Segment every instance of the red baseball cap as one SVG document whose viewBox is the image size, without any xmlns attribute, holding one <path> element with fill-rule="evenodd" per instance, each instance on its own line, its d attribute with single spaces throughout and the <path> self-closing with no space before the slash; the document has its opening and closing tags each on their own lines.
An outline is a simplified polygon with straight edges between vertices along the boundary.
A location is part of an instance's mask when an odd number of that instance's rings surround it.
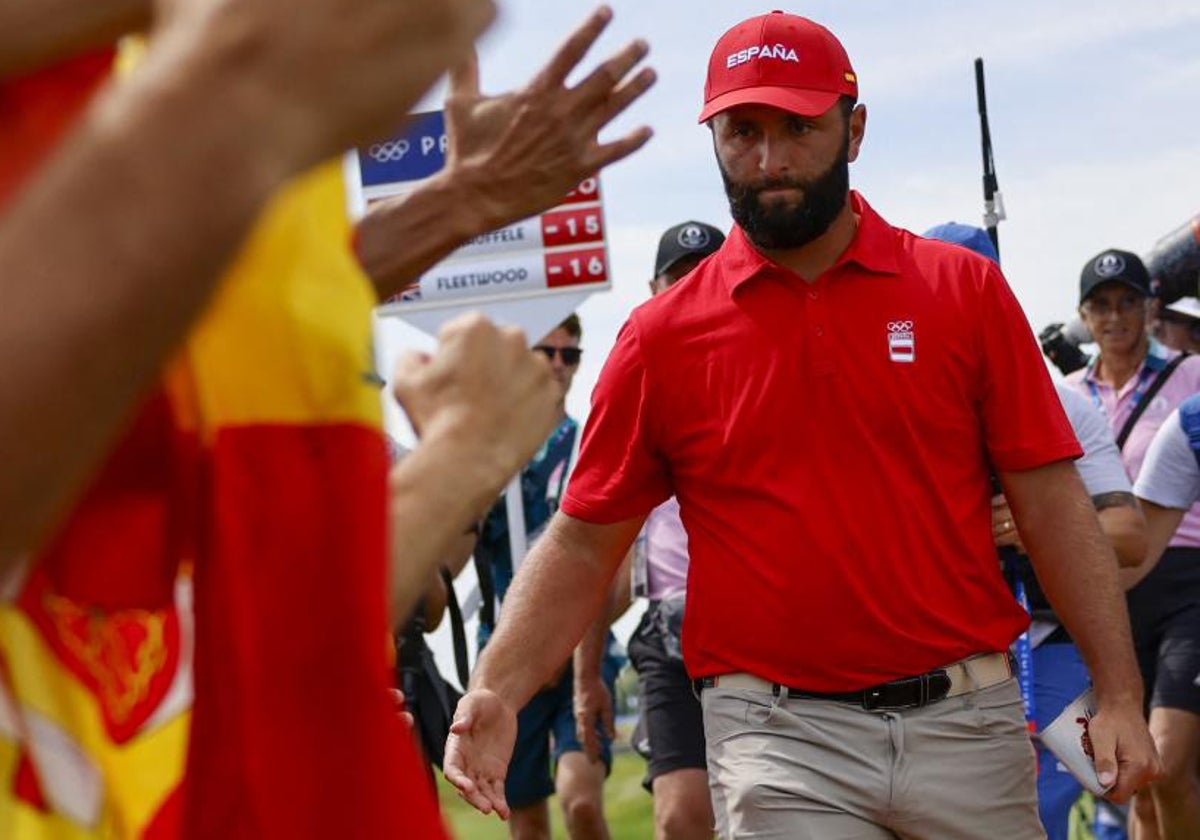
<svg viewBox="0 0 1200 840">
<path fill-rule="evenodd" d="M 768 105 L 805 116 L 818 116 L 826 112 L 843 95 L 858 97 L 857 78 L 842 44 L 825 28 L 803 17 L 777 11 L 742 21 L 726 32 L 717 43 L 710 58 L 705 88 L 704 106 L 699 118 L 702 124 L 721 111 L 742 104 Z"/>
</svg>

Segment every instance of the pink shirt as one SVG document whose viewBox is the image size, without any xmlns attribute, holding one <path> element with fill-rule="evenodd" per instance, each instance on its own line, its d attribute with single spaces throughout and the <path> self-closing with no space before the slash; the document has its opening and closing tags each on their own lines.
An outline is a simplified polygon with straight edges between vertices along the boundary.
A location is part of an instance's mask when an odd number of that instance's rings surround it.
<svg viewBox="0 0 1200 840">
<path fill-rule="evenodd" d="M 1134 427 L 1122 451 L 1122 459 L 1132 481 L 1137 479 L 1148 449 L 1158 430 L 1177 406 L 1193 394 L 1200 391 L 1200 355 L 1184 359 L 1154 397 Z M 1118 434 L 1135 407 L 1139 386 L 1147 367 L 1153 373 L 1179 354 L 1151 339 L 1147 360 L 1121 389 L 1117 390 L 1094 377 L 1094 363 L 1069 375 L 1066 380 L 1070 385 L 1092 400 L 1104 410 L 1114 437 Z M 1170 545 L 1184 547 L 1200 547 L 1200 504 L 1196 504 L 1186 514 Z"/>
<path fill-rule="evenodd" d="M 647 579 L 648 584 L 647 595 L 651 600 L 660 600 L 686 591 L 689 561 L 687 536 L 680 518 L 680 510 L 678 500 L 673 496 L 650 513 L 645 524 Z"/>
</svg>

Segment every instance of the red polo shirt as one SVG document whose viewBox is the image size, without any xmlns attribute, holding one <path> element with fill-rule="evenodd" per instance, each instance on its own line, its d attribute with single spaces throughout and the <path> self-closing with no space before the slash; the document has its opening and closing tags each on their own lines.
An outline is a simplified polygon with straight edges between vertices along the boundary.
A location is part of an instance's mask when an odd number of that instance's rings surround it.
<svg viewBox="0 0 1200 840">
<path fill-rule="evenodd" d="M 609 523 L 643 515 L 672 494 L 678 495 L 691 553 L 684 655 L 692 676 L 745 672 L 817 692 L 852 690 L 935 668 L 974 653 L 1004 650 L 1028 620 L 1005 586 L 991 541 L 988 461 L 1001 470 L 1022 470 L 1079 456 L 1080 449 L 1060 406 L 1027 320 L 998 269 L 988 260 L 960 247 L 927 240 L 888 225 L 855 193 L 851 203 L 860 218 L 857 236 L 835 266 L 811 283 L 760 256 L 737 227 L 720 250 L 674 287 L 635 310 L 624 327 L 596 388 L 578 463 L 562 508 L 585 522 Z"/>
</svg>

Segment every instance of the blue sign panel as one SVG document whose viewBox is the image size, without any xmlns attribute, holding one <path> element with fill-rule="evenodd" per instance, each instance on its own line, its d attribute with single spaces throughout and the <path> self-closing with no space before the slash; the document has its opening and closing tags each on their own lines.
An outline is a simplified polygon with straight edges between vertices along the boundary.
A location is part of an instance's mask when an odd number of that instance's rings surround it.
<svg viewBox="0 0 1200 840">
<path fill-rule="evenodd" d="M 357 150 L 364 188 L 386 184 L 417 181 L 427 178 L 443 168 L 445 160 L 446 136 L 443 112 L 435 111 L 411 116 L 401 131 L 390 137 Z"/>
</svg>

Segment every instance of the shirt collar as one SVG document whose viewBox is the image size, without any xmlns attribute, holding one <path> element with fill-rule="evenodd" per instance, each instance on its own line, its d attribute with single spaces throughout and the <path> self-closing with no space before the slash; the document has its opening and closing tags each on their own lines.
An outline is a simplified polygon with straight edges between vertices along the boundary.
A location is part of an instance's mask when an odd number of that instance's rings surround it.
<svg viewBox="0 0 1200 840">
<path fill-rule="evenodd" d="M 1148 340 L 1148 354 L 1145 362 L 1145 366 L 1154 371 L 1161 371 L 1179 353 L 1168 348 L 1152 336 Z"/>
<path fill-rule="evenodd" d="M 867 272 L 894 276 L 900 272 L 895 229 L 877 214 L 857 191 L 850 191 L 849 198 L 851 208 L 859 219 L 854 238 L 829 271 L 834 272 L 847 263 L 853 263 Z M 732 295 L 745 283 L 759 275 L 781 270 L 780 266 L 763 256 L 754 246 L 740 226 L 735 224 L 722 249 L 722 265 L 727 285 Z"/>
<path fill-rule="evenodd" d="M 1156 373 L 1164 369 L 1176 353 L 1168 348 L 1151 335 L 1148 339 L 1148 350 L 1147 355 L 1143 362 L 1134 373 L 1134 379 L 1140 376 L 1144 369 Z M 1087 363 L 1084 376 L 1085 381 L 1097 384 L 1102 384 L 1095 374 L 1095 368 L 1101 356 L 1096 355 Z"/>
</svg>

